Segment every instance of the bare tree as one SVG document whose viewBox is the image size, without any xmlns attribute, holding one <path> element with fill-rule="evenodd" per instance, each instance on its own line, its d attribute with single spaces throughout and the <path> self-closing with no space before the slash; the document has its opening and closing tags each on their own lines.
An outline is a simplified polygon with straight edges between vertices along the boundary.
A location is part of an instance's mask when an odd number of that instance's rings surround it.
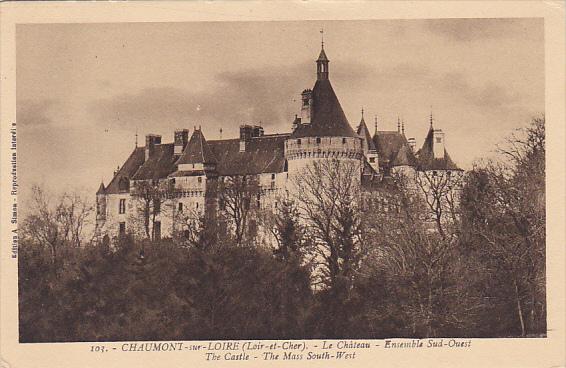
<svg viewBox="0 0 566 368">
<path fill-rule="evenodd" d="M 132 219 L 134 223 L 141 223 L 145 237 L 150 240 L 154 241 L 156 237 L 156 225 L 157 219 L 165 205 L 169 204 L 174 195 L 174 187 L 172 181 L 168 180 L 143 180 L 134 182 L 132 193 L 132 197 L 134 201 L 135 211 L 132 215 Z"/>
<path fill-rule="evenodd" d="M 360 175 L 360 165 L 354 161 L 345 161 L 329 158 L 310 162 L 301 173 L 293 177 L 294 191 L 294 199 L 298 205 L 299 214 L 307 229 L 309 239 L 313 241 L 314 260 L 317 265 L 315 272 L 319 274 L 316 284 L 320 284 L 323 288 L 340 289 L 346 292 L 351 288 L 353 279 L 358 269 L 364 254 L 363 245 L 361 241 L 362 225 L 360 213 L 361 206 Z"/>
<path fill-rule="evenodd" d="M 415 181 L 416 187 L 424 199 L 429 211 L 422 214 L 427 214 L 430 221 L 434 223 L 437 231 L 443 238 L 446 234 L 446 226 L 455 226 L 458 222 L 458 200 L 462 184 L 462 176 L 460 171 L 444 170 L 428 170 L 424 171 L 417 171 L 415 174 Z"/>
<path fill-rule="evenodd" d="M 366 233 L 371 234 L 371 242 L 374 246 L 364 267 L 373 270 L 382 270 L 392 286 L 396 299 L 404 302 L 398 307 L 406 316 L 414 336 L 435 337 L 447 326 L 462 326 L 466 321 L 466 317 L 475 310 L 475 304 L 468 302 L 455 271 L 458 264 L 455 254 L 458 238 L 455 228 L 431 228 L 429 220 L 431 209 L 430 198 L 425 198 L 419 190 L 415 191 L 411 179 L 403 175 L 396 175 L 375 193 L 375 204 L 372 208 L 372 216 L 367 217 Z"/>
<path fill-rule="evenodd" d="M 71 194 L 65 193 L 60 196 L 53 202 L 50 195 L 45 190 L 38 186 L 32 186 L 32 204 L 30 214 L 24 219 L 22 229 L 22 236 L 30 238 L 35 242 L 41 245 L 49 247 L 52 257 L 53 264 L 57 261 L 59 248 L 66 245 L 78 247 L 82 244 L 85 228 L 91 224 L 94 211 L 94 206 L 81 196 L 76 193 Z"/>
<path fill-rule="evenodd" d="M 522 335 L 544 332 L 545 326 L 545 220 L 545 141 L 544 118 L 533 119 L 531 126 L 511 136 L 506 146 L 499 149 L 503 156 L 511 160 L 496 162 L 492 161 L 473 169 L 466 184 L 463 200 L 466 213 L 466 225 L 479 250 L 492 264 L 497 273 L 505 273 L 510 295 L 514 298 L 517 320 Z"/>
<path fill-rule="evenodd" d="M 240 247 L 247 238 L 251 238 L 253 231 L 250 226 L 250 221 L 256 208 L 254 204 L 260 194 L 259 185 L 255 176 L 225 176 L 218 184 L 218 198 L 221 216 L 232 230 L 235 242 Z"/>
</svg>

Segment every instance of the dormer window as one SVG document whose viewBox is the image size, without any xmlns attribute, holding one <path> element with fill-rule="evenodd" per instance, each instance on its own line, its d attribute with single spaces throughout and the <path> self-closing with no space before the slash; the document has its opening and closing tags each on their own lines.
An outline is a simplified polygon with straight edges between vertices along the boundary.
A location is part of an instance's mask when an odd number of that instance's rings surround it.
<svg viewBox="0 0 566 368">
<path fill-rule="evenodd" d="M 129 182 L 128 178 L 124 177 L 120 178 L 118 185 L 120 191 L 128 191 L 129 189 Z"/>
</svg>

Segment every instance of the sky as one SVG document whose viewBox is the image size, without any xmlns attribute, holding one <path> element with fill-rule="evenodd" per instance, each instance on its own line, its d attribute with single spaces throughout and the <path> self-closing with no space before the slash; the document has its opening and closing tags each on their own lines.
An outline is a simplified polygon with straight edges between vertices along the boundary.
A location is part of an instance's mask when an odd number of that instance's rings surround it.
<svg viewBox="0 0 566 368">
<path fill-rule="evenodd" d="M 261 123 L 267 133 L 289 132 L 294 116 L 300 110 L 300 91 L 314 86 L 321 37 L 320 28 L 324 29 L 325 50 L 330 61 L 330 80 L 351 125 L 355 128 L 360 120 L 362 107 L 372 134 L 374 117 L 378 117 L 379 130 L 395 130 L 398 116 L 405 120 L 406 137 L 415 137 L 419 147 L 428 131 L 431 110 L 435 127 L 445 131 L 446 148 L 456 163 L 467 170 L 479 159 L 492 156 L 495 146 L 516 129 L 527 125 L 531 119 L 544 113 L 544 28 L 542 19 L 524 18 L 520 19 L 472 19 L 252 22 L 121 23 L 105 24 L 18 24 L 16 36 L 17 112 L 20 195 L 24 208 L 33 184 L 39 184 L 54 192 L 73 191 L 94 194 L 102 179 L 107 185 L 117 166 L 122 164 L 134 148 L 136 131 L 141 147 L 147 133 L 161 134 L 163 143 L 172 142 L 174 129 L 201 126 L 206 139 L 218 139 L 222 127 L 222 138 L 236 137 L 241 123 Z"/>
</svg>

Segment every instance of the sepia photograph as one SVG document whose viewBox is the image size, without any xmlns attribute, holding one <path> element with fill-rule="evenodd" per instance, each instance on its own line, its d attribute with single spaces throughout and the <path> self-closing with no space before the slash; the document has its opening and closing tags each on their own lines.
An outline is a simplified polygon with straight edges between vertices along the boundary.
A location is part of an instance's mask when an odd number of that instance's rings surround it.
<svg viewBox="0 0 566 368">
<path fill-rule="evenodd" d="M 18 334 L 20 343 L 143 341 L 478 338 L 547 338 L 545 83 L 545 23 L 541 17 L 499 18 L 65 23 L 17 24 L 15 33 L 18 194 Z"/>
</svg>

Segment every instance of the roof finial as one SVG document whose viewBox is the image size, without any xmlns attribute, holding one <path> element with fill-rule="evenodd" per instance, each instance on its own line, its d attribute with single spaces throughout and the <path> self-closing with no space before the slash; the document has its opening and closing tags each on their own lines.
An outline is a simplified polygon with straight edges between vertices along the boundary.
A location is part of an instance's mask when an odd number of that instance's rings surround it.
<svg viewBox="0 0 566 368">
<path fill-rule="evenodd" d="M 430 117 L 430 125 L 432 128 L 433 124 L 433 118 L 432 105 L 429 107 L 431 108 Z"/>
<path fill-rule="evenodd" d="M 397 125 L 398 133 L 402 132 L 401 131 L 401 125 L 399 115 L 397 118 Z"/>
<path fill-rule="evenodd" d="M 362 105 L 361 112 L 361 117 L 363 121 L 364 118 L 364 109 Z"/>
<path fill-rule="evenodd" d="M 324 30 L 322 27 L 320 31 L 321 35 L 321 46 L 323 50 L 324 48 Z"/>
<path fill-rule="evenodd" d="M 219 130 L 219 139 L 222 140 L 222 133 L 223 131 L 221 127 Z"/>
<path fill-rule="evenodd" d="M 137 129 L 136 127 L 135 136 L 135 146 L 137 149 L 138 145 L 138 134 Z"/>
<path fill-rule="evenodd" d="M 404 136 L 405 134 L 405 128 L 404 119 L 402 119 L 401 131 Z"/>
</svg>

